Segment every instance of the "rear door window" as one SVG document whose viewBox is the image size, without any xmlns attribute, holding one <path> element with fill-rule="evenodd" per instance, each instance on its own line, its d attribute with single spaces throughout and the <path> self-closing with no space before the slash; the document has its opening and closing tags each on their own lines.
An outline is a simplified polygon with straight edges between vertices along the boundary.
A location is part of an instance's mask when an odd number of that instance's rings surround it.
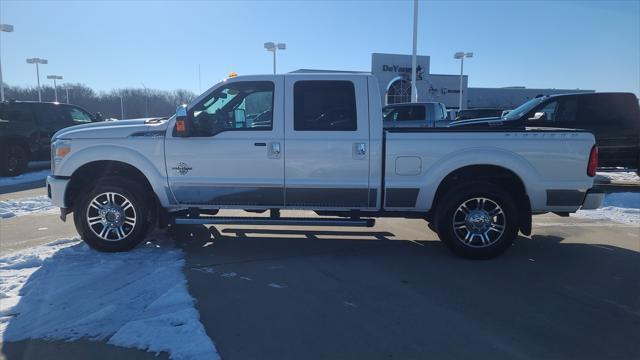
<svg viewBox="0 0 640 360">
<path fill-rule="evenodd" d="M 357 119 L 355 89 L 352 81 L 297 81 L 294 85 L 294 131 L 357 131 Z"/>
<path fill-rule="evenodd" d="M 21 103 L 7 103 L 4 107 L 4 111 L 0 112 L 0 116 L 3 120 L 7 120 L 12 122 L 21 123 L 32 123 L 34 120 L 33 112 L 29 106 L 29 104 Z"/>
<path fill-rule="evenodd" d="M 632 94 L 592 94 L 581 96 L 579 101 L 580 105 L 580 110 L 579 119 L 588 123 L 590 127 L 610 127 L 630 129 L 638 128 L 639 124 L 638 115 L 638 100 Z"/>
<path fill-rule="evenodd" d="M 574 126 L 576 121 L 577 113 L 577 98 L 574 96 L 564 98 L 560 101 L 559 106 L 557 110 L 556 117 L 555 121 L 559 124 L 565 124 L 562 126 Z"/>
<path fill-rule="evenodd" d="M 426 120 L 425 106 L 403 106 L 401 111 L 398 112 L 398 116 L 396 120 L 399 121 L 415 121 Z"/>
</svg>

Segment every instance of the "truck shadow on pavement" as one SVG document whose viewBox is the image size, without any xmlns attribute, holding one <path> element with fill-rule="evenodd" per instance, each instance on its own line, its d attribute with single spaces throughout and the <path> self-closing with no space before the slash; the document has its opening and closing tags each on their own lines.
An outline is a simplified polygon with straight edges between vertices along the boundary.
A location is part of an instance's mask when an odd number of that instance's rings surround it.
<svg viewBox="0 0 640 360">
<path fill-rule="evenodd" d="M 350 358 L 385 359 L 392 358 L 640 358 L 640 345 L 634 335 L 640 333 L 640 253 L 613 246 L 563 242 L 564 237 L 535 235 L 530 239 L 522 237 L 502 256 L 489 261 L 472 261 L 456 258 L 437 240 L 415 241 L 386 232 L 354 231 L 268 230 L 256 228 L 222 228 L 190 226 L 172 229 L 176 245 L 185 252 L 185 270 L 190 292 L 196 299 L 202 323 L 223 358 L 307 359 Z"/>
</svg>

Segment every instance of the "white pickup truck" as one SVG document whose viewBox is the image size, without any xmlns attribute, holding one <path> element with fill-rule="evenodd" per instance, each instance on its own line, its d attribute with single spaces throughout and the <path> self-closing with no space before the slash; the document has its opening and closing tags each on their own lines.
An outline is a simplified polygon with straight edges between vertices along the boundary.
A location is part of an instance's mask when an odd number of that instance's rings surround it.
<svg viewBox="0 0 640 360">
<path fill-rule="evenodd" d="M 168 119 L 133 120 L 82 125 L 60 130 L 52 139 L 52 175 L 46 181 L 53 204 L 61 208 L 63 221 L 71 211 L 79 234 L 90 246 L 102 251 L 124 251 L 134 248 L 153 227 L 171 224 L 227 224 L 327 226 L 372 226 L 376 217 L 423 218 L 455 254 L 470 258 L 492 258 L 508 248 L 520 232 L 530 235 L 532 214 L 548 212 L 563 214 L 600 206 L 603 194 L 591 190 L 597 162 L 597 151 L 592 133 L 577 130 L 536 128 L 476 130 L 431 128 L 383 130 L 382 109 L 377 81 L 368 74 L 289 74 L 230 78 L 214 86 Z M 254 212 L 271 211 L 269 216 L 216 217 L 218 209 L 242 209 Z M 312 209 L 319 215 L 304 218 L 280 216 L 280 209 Z"/>
</svg>

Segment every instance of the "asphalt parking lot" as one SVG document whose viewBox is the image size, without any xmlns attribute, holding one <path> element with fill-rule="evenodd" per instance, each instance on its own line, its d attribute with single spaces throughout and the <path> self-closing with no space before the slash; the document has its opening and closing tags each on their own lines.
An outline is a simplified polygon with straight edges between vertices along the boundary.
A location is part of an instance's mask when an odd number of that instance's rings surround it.
<svg viewBox="0 0 640 360">
<path fill-rule="evenodd" d="M 640 358 L 640 232 L 637 227 L 603 221 L 542 215 L 535 217 L 533 237 L 520 237 L 509 251 L 499 258 L 488 261 L 462 260 L 451 255 L 421 220 L 382 219 L 371 229 L 226 226 L 179 226 L 170 231 L 176 246 L 184 250 L 186 263 L 184 269 L 190 294 L 196 298 L 201 321 L 223 359 L 279 358 L 284 359 L 368 358 L 372 359 L 477 358 L 540 358 L 625 359 Z M 67 343 L 36 340 L 2 344 L 1 354 L 8 359 L 52 357 L 64 358 L 72 354 L 90 354 L 92 358 L 142 358 L 154 354 L 88 341 Z M 75 234 L 72 223 L 61 223 L 55 214 L 3 219 L 0 223 L 3 250 L 24 248 Z M 34 236 L 42 226 L 49 229 L 46 236 Z"/>
</svg>

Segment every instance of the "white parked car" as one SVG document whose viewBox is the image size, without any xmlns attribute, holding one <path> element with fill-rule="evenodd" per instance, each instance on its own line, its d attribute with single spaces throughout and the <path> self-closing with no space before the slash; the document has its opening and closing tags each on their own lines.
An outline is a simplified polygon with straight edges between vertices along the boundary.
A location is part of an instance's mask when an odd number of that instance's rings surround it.
<svg viewBox="0 0 640 360">
<path fill-rule="evenodd" d="M 471 258 L 491 258 L 508 249 L 519 231 L 527 235 L 531 232 L 531 214 L 547 212 L 567 213 L 600 206 L 602 195 L 591 190 L 597 157 L 593 134 L 584 131 L 539 129 L 481 131 L 449 128 L 395 129 L 383 130 L 380 97 L 377 81 L 371 75 L 349 74 L 290 74 L 233 77 L 216 85 L 168 119 L 118 121 L 77 126 L 59 131 L 53 138 L 53 175 L 46 180 L 53 203 L 62 209 L 63 218 L 71 211 L 79 234 L 90 246 L 103 251 L 127 251 L 141 242 L 151 227 L 172 224 L 222 224 L 372 226 L 376 217 L 425 218 L 448 247 L 459 255 Z M 215 217 L 219 209 L 271 210 L 270 217 Z M 321 217 L 303 218 L 280 217 L 279 209 L 307 209 L 316 211 Z"/>
</svg>

